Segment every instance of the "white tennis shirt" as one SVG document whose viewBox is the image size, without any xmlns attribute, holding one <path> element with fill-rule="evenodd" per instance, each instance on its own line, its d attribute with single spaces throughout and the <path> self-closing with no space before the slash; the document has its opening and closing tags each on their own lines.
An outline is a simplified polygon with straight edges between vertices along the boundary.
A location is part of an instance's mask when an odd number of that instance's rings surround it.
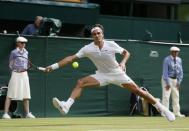
<svg viewBox="0 0 189 131">
<path fill-rule="evenodd" d="M 113 41 L 108 41 L 104 40 L 104 44 L 101 50 L 100 51 L 99 47 L 94 44 L 94 42 L 89 43 L 91 44 L 86 45 L 77 52 L 76 55 L 79 58 L 88 57 L 95 65 L 97 69 L 97 72 L 102 73 L 123 73 L 123 70 L 120 68 L 115 56 L 116 53 L 122 54 L 122 53 L 124 50 L 124 48 L 120 47 L 118 44 Z"/>
</svg>

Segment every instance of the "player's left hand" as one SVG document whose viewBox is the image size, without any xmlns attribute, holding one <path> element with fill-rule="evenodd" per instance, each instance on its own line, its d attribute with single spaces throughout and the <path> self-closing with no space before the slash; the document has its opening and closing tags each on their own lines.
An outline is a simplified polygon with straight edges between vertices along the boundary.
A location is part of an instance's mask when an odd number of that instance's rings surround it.
<svg viewBox="0 0 189 131">
<path fill-rule="evenodd" d="M 126 67 L 125 64 L 121 63 L 119 65 L 123 71 L 126 71 Z"/>
</svg>

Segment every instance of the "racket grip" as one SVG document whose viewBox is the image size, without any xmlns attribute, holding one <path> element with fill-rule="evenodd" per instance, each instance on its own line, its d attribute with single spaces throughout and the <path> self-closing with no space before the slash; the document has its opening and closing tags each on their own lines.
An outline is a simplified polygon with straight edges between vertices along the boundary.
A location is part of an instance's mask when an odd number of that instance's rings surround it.
<svg viewBox="0 0 189 131">
<path fill-rule="evenodd" d="M 47 68 L 41 67 L 37 67 L 38 70 L 45 71 L 46 69 Z"/>
</svg>

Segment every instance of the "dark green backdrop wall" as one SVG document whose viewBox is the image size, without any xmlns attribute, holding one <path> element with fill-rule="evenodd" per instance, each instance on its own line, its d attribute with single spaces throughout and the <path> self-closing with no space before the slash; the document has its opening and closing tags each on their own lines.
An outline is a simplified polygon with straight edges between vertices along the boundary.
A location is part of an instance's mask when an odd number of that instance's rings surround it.
<svg viewBox="0 0 189 131">
<path fill-rule="evenodd" d="M 145 39 L 146 31 L 151 32 L 152 34 L 152 40 L 167 41 L 178 41 L 178 32 L 180 32 L 183 41 L 188 41 L 189 39 L 188 34 L 188 30 L 189 26 L 188 22 L 183 22 L 167 20 L 157 19 L 138 18 L 128 17 L 108 16 L 100 16 L 98 20 L 98 22 L 102 24 L 104 26 L 105 30 L 105 36 L 108 38 L 127 39 L 137 39 L 141 40 Z"/>
<path fill-rule="evenodd" d="M 31 101 L 31 111 L 38 117 L 51 117 L 60 116 L 59 112 L 53 108 L 52 103 L 52 98 L 55 96 L 61 99 L 66 99 L 70 96 L 71 91 L 76 83 L 78 78 L 91 74 L 95 72 L 95 68 L 93 64 L 87 59 L 82 59 L 78 61 L 81 66 L 77 69 L 73 69 L 70 64 L 65 67 L 48 74 L 36 71 L 29 71 L 32 98 Z M 156 44 L 152 44 L 143 42 L 129 42 L 125 40 L 117 40 L 116 42 L 122 46 L 130 51 L 131 55 L 130 59 L 127 65 L 127 74 L 140 86 L 144 86 L 149 88 L 152 94 L 161 99 L 161 87 L 160 83 L 162 68 L 162 62 L 165 56 L 169 55 L 169 49 L 171 45 Z M 76 101 L 71 110 L 69 115 L 79 116 L 80 115 L 84 116 L 87 115 L 93 116 L 110 115 L 128 115 L 129 111 L 129 101 L 130 93 L 128 90 L 112 85 L 107 86 L 99 88 L 85 89 L 80 99 Z M 32 61 L 36 64 L 40 66 L 46 66 L 56 62 L 61 59 L 68 55 L 71 55 L 75 53 L 83 46 L 91 41 L 90 39 L 70 38 L 62 37 L 26 37 L 30 40 L 27 44 L 27 48 L 29 51 L 29 55 Z M 9 80 L 10 76 L 8 65 L 8 60 L 10 51 L 14 48 L 15 35 L 0 35 L 0 84 L 7 84 Z M 184 75 L 184 79 L 182 85 L 180 93 L 181 93 L 181 110 L 185 113 L 189 112 L 188 97 L 189 87 L 188 89 L 189 69 L 188 70 L 189 64 L 187 58 L 189 48 L 188 45 L 178 45 L 181 50 L 180 56 L 183 58 Z M 157 52 L 155 56 L 151 55 L 153 52 Z M 118 55 L 118 60 L 122 59 Z"/>
</svg>

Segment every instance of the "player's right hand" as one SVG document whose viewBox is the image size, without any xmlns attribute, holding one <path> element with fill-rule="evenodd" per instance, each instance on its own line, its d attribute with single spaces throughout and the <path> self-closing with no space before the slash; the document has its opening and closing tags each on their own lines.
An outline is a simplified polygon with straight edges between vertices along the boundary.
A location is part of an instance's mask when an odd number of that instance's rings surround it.
<svg viewBox="0 0 189 131">
<path fill-rule="evenodd" d="M 47 66 L 49 67 L 46 67 L 45 72 L 48 72 L 46 73 L 51 72 L 53 71 L 53 70 L 51 66 Z"/>
</svg>

